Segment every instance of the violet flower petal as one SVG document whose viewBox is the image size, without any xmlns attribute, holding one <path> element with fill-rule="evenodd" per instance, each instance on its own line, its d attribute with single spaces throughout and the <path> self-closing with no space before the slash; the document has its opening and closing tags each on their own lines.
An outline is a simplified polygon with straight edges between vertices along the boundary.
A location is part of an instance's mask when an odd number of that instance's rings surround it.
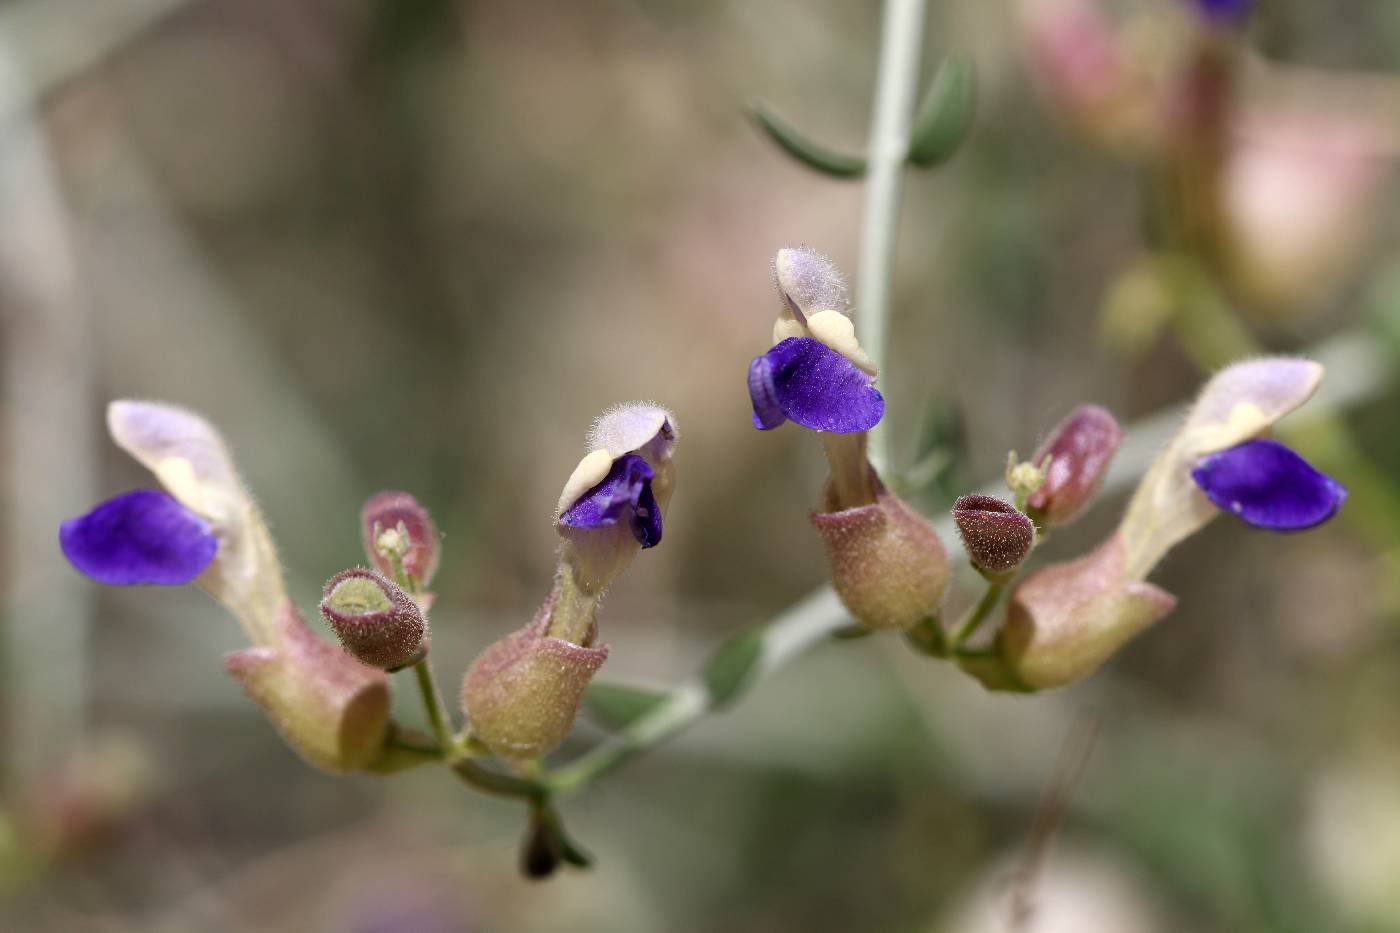
<svg viewBox="0 0 1400 933">
<path fill-rule="evenodd" d="M 786 418 L 811 430 L 838 433 L 851 433 L 869 430 L 882 420 L 885 400 L 873 384 L 873 377 L 859 369 L 846 358 L 819 341 L 808 337 L 793 337 L 782 341 L 750 365 L 749 386 L 754 409 L 753 422 L 761 431 L 776 427 Z"/>
<path fill-rule="evenodd" d="M 195 579 L 213 561 L 219 543 L 207 522 L 163 491 L 136 490 L 103 502 L 85 515 L 62 522 L 58 533 L 63 554 L 77 570 L 96 581 L 111 585 L 180 585 Z"/>
<path fill-rule="evenodd" d="M 1347 491 L 1340 483 L 1317 470 L 1291 449 L 1276 441 L 1264 439 L 1250 441 L 1203 458 L 1192 472 L 1191 477 L 1216 507 L 1236 515 L 1252 527 L 1283 532 L 1304 530 L 1325 522 L 1335 514 L 1347 497 Z"/>
<path fill-rule="evenodd" d="M 662 516 L 651 488 L 655 473 L 641 456 L 628 454 L 615 460 L 606 477 L 589 490 L 560 516 L 560 524 L 577 528 L 598 528 L 626 521 L 643 548 L 653 547 L 660 541 L 662 533 Z"/>
<path fill-rule="evenodd" d="M 1253 0 L 1193 0 L 1194 5 L 1200 13 L 1210 20 L 1218 23 L 1238 23 L 1243 21 L 1249 13 L 1253 5 Z"/>
</svg>

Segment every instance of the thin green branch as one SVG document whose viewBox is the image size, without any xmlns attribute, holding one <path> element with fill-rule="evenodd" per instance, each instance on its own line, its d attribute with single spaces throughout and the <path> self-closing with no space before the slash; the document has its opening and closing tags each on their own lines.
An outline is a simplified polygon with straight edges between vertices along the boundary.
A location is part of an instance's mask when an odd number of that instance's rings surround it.
<svg viewBox="0 0 1400 933">
<path fill-rule="evenodd" d="M 885 0 L 872 122 L 867 150 L 867 187 L 860 245 L 856 310 L 862 346 L 881 371 L 885 370 L 890 297 L 894 276 L 903 172 L 909 152 L 924 29 L 925 0 Z M 883 425 L 871 432 L 869 457 L 877 472 L 884 472 L 889 462 Z"/>
<path fill-rule="evenodd" d="M 428 658 L 426 656 L 414 665 L 414 671 L 421 698 L 432 729 L 439 746 L 445 752 L 453 747 L 452 727 L 449 714 L 438 687 Z"/>
<path fill-rule="evenodd" d="M 999 603 L 1001 597 L 1008 587 L 1007 583 L 989 581 L 987 587 L 982 596 L 975 605 L 971 607 L 955 628 L 952 644 L 952 649 L 955 653 L 961 650 L 965 643 L 973 636 Z"/>
</svg>

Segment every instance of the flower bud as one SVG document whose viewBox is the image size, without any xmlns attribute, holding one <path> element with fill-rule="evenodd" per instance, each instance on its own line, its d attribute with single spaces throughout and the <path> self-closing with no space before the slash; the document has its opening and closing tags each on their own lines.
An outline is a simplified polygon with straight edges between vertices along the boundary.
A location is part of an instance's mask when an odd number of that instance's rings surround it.
<svg viewBox="0 0 1400 933">
<path fill-rule="evenodd" d="M 474 737 L 488 746 L 497 756 L 513 759 L 530 759 L 544 755 L 559 745 L 570 730 L 588 682 L 608 655 L 608 648 L 577 644 L 548 634 L 560 593 L 557 587 L 530 625 L 492 644 L 475 660 L 464 679 L 460 698 Z"/>
<path fill-rule="evenodd" d="M 998 636 L 997 647 L 1004 666 L 1021 688 L 1039 689 L 1069 685 L 1092 674 L 1127 641 L 1172 610 L 1176 599 L 1156 585 L 1124 578 L 1125 543 L 1117 534 L 1087 556 L 1068 562 L 1053 564 L 1035 571 L 1013 590 L 1008 616 Z"/>
<path fill-rule="evenodd" d="M 417 662 L 425 652 L 426 623 L 418 604 L 398 586 L 377 572 L 357 568 L 340 572 L 326 583 L 320 607 L 321 613 L 339 638 L 343 647 L 360 661 L 373 667 L 393 671 Z"/>
<path fill-rule="evenodd" d="M 1045 470 L 1044 484 L 1026 500 L 1031 512 L 1047 529 L 1066 525 L 1079 515 L 1094 497 L 1122 437 L 1122 430 L 1107 409 L 1094 405 L 1085 405 L 1076 409 L 1057 426 L 1031 459 Z"/>
<path fill-rule="evenodd" d="M 397 555 L 401 561 L 404 574 L 422 587 L 428 586 L 437 569 L 440 555 L 440 540 L 435 524 L 426 509 L 410 493 L 398 491 L 381 491 L 367 500 L 361 511 L 361 525 L 365 551 L 372 564 L 382 573 L 391 577 L 395 572 L 390 554 Z"/>
<path fill-rule="evenodd" d="M 1034 523 L 1010 504 L 993 496 L 981 495 L 964 495 L 957 500 L 952 511 L 954 521 L 972 563 L 980 570 L 993 575 L 1006 573 L 1021 565 L 1034 546 L 1036 535 Z"/>
<path fill-rule="evenodd" d="M 252 647 L 225 656 L 225 668 L 264 711 L 287 743 L 310 764 L 331 772 L 344 772 L 367 768 L 382 755 L 389 728 L 389 691 L 385 673 L 362 663 L 316 635 L 290 604 L 284 604 L 277 618 L 276 647 Z"/>
<path fill-rule="evenodd" d="M 932 526 L 891 493 L 874 477 L 876 500 L 874 504 L 812 514 L 811 521 L 822 538 L 834 588 L 855 621 L 871 629 L 903 630 L 938 614 L 950 578 L 945 550 Z M 827 508 L 835 507 L 834 490 L 828 485 Z"/>
</svg>

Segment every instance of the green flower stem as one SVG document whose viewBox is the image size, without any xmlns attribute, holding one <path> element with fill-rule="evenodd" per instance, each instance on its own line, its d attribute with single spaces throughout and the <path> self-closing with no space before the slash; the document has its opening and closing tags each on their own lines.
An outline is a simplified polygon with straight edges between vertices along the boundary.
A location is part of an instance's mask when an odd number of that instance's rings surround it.
<svg viewBox="0 0 1400 933">
<path fill-rule="evenodd" d="M 715 708 L 702 677 L 696 676 L 671 689 L 650 711 L 634 720 L 620 732 L 577 759 L 540 776 L 539 783 L 547 794 L 562 796 L 575 794 L 641 753 L 681 733 Z M 850 618 L 829 586 L 822 586 L 761 628 L 760 660 L 753 676 L 755 685 L 819 645 L 850 624 Z M 1316 402 L 1339 410 L 1372 397 L 1389 382 L 1391 362 L 1384 349 L 1365 336 L 1341 335 L 1312 348 L 1304 354 L 1324 364 L 1330 371 Z M 1106 497 L 1122 492 L 1134 485 L 1159 454 L 1185 417 L 1187 406 L 1178 404 L 1130 425 L 1103 482 L 1100 494 Z M 946 539 L 954 534 L 950 515 L 933 522 L 939 534 Z M 998 494 L 1002 488 L 999 481 L 980 490 L 989 495 Z M 963 656 L 974 657 L 977 652 L 963 652 Z"/>
<path fill-rule="evenodd" d="M 445 753 L 455 747 L 450 716 L 436 683 L 429 659 L 425 656 L 413 668 L 421 697 L 432 729 L 439 746 Z"/>
<path fill-rule="evenodd" d="M 485 768 L 469 758 L 462 758 L 452 763 L 450 767 L 464 782 L 489 794 L 529 801 L 533 804 L 541 804 L 549 799 L 549 789 L 536 781 L 503 773 Z"/>
<path fill-rule="evenodd" d="M 415 677 L 429 722 L 439 747 L 444 755 L 451 755 L 456 747 L 451 718 L 436 681 L 429 658 L 427 654 L 413 666 Z M 417 577 L 409 577 L 404 570 L 402 554 L 394 552 L 384 554 L 390 563 L 396 583 L 416 600 L 421 602 L 422 593 Z"/>
<path fill-rule="evenodd" d="M 956 627 L 952 642 L 952 650 L 955 654 L 961 651 L 962 647 L 977 631 L 997 606 L 1002 595 L 1010 585 L 1009 581 L 988 581 L 987 587 L 979 601 L 965 614 Z"/>
<path fill-rule="evenodd" d="M 886 368 L 888 323 L 896 254 L 903 171 L 909 153 L 924 30 L 925 0 L 885 0 L 872 121 L 867 150 L 867 186 L 859 255 L 856 313 L 862 347 L 883 373 Z M 877 472 L 884 473 L 889 461 L 884 425 L 877 425 L 870 438 L 870 459 Z"/>
</svg>

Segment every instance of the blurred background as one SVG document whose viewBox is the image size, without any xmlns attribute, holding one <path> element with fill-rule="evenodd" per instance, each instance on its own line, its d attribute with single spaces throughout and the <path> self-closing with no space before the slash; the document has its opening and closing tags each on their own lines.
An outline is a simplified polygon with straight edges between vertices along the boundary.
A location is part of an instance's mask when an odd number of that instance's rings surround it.
<svg viewBox="0 0 1400 933">
<path fill-rule="evenodd" d="M 1400 142 L 1400 6 L 1390 0 L 1264 0 L 1244 37 L 1241 100 L 1334 118 L 1323 130 L 1300 118 L 1293 139 L 1337 142 L 1357 174 L 1276 159 L 1242 186 L 1265 206 L 1231 230 L 1325 234 L 1263 249 L 1247 273 L 1178 241 L 1164 252 L 1152 193 L 1169 145 L 1100 132 L 1093 63 L 1126 60 L 1148 81 L 1182 68 L 1199 30 L 1182 0 L 1107 5 L 1102 37 L 1051 2 L 1052 41 L 1023 5 L 935 1 L 929 13 L 926 74 L 954 50 L 976 60 L 980 88 L 975 131 L 947 167 L 907 178 L 886 388 L 897 467 L 936 457 L 915 497 L 930 516 L 998 474 L 1010 449 L 1028 452 L 1076 403 L 1104 403 L 1126 424 L 1191 396 L 1220 346 L 1301 350 L 1330 339 L 1368 348 L 1355 403 L 1313 431 L 1323 458 L 1354 494 L 1341 520 L 1308 535 L 1274 538 L 1222 519 L 1172 556 L 1155 577 L 1180 606 L 1087 684 L 1035 698 L 991 695 L 956 671 L 881 637 L 819 647 L 726 711 L 563 805 L 571 831 L 598 857 L 596 869 L 531 884 L 516 875 L 522 808 L 468 792 L 442 770 L 332 779 L 298 761 L 220 668 L 242 632 L 197 589 L 102 589 L 69 569 L 54 543 L 57 523 L 150 478 L 105 438 L 102 409 L 112 397 L 162 398 L 194 408 L 222 427 L 277 536 L 294 598 L 311 608 L 324 578 L 361 561 L 357 508 L 376 489 L 408 489 L 431 509 L 445 535 L 432 652 L 449 691 L 480 647 L 526 622 L 549 589 L 557 546 L 550 515 L 593 416 L 619 400 L 656 399 L 675 410 L 683 436 L 665 546 L 641 555 L 604 606 L 605 679 L 666 685 L 692 673 L 721 640 L 778 612 L 823 582 L 822 552 L 807 523 L 826 469 L 816 441 L 798 429 L 755 434 L 742 375 L 768 344 L 776 304 L 768 264 L 777 247 L 803 241 L 855 269 L 862 185 L 824 177 L 788 159 L 752 123 L 746 105 L 764 98 L 815 139 L 861 150 L 877 54 L 879 5 L 821 0 L 608 0 L 587 4 L 448 0 L 12 0 L 0 7 L 0 598 L 2 602 L 0 928 L 30 931 L 1009 931 L 1018 895 L 1034 909 L 1020 929 L 1091 931 L 1400 931 L 1400 601 L 1396 600 L 1400 450 L 1388 373 L 1400 333 L 1400 257 L 1389 161 Z M 1098 736 L 1050 845 L 1033 845 L 1037 813 L 1088 721 Z M 1049 557 L 1079 554 L 1117 521 L 1120 493 L 1049 545 Z M 1188 301 L 1152 271 L 1187 254 Z M 1058 35 L 1091 94 L 1066 92 Z M 406 723 L 421 717 L 406 681 L 395 700 Z M 584 721 L 565 757 L 603 734 Z"/>
</svg>

